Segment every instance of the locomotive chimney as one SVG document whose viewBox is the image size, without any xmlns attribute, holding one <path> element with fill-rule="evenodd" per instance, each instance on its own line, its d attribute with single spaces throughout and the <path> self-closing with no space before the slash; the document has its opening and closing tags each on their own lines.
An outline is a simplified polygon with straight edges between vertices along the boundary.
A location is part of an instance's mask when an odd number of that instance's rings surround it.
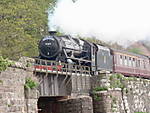
<svg viewBox="0 0 150 113">
<path fill-rule="evenodd" d="M 54 35 L 58 32 L 54 31 L 49 31 L 50 36 L 51 35 Z"/>
</svg>

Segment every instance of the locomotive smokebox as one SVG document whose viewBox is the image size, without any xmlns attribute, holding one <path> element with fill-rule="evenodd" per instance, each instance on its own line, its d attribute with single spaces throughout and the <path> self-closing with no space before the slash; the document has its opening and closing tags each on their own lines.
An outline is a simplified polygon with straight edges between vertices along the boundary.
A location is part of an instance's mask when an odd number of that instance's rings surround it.
<svg viewBox="0 0 150 113">
<path fill-rule="evenodd" d="M 57 56 L 62 49 L 61 44 L 60 44 L 58 39 L 56 38 L 55 33 L 56 32 L 49 32 L 52 34 L 49 36 L 47 36 L 42 39 L 39 43 L 39 48 L 40 52 L 39 50 L 41 56 L 44 58 L 48 59 L 55 58 L 55 56 Z"/>
</svg>

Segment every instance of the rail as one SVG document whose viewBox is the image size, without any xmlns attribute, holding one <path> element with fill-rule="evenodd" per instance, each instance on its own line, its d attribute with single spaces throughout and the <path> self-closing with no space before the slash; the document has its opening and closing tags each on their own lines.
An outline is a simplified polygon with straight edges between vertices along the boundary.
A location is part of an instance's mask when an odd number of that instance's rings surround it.
<svg viewBox="0 0 150 113">
<path fill-rule="evenodd" d="M 61 75 L 65 74 L 70 75 L 76 74 L 77 76 L 78 74 L 89 75 L 91 74 L 91 70 L 89 66 L 85 66 L 77 65 L 68 64 L 60 62 L 53 61 L 40 59 L 36 58 L 35 57 L 35 62 L 34 67 L 36 72 L 41 72 L 52 73 L 63 74 Z"/>
</svg>

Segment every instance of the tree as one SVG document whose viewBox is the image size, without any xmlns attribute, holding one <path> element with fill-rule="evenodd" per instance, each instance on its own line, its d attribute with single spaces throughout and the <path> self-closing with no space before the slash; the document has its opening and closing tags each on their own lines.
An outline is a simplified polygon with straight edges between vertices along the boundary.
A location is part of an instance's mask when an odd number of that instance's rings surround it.
<svg viewBox="0 0 150 113">
<path fill-rule="evenodd" d="M 137 54 L 143 54 L 141 50 L 139 49 L 141 48 L 132 48 L 127 51 Z"/>
<path fill-rule="evenodd" d="M 55 3 L 55 0 L 1 0 L 0 3 L 0 50 L 0 56 L 1 54 L 4 58 L 9 57 L 7 58 L 15 60 L 22 56 L 30 56 L 28 57 L 37 56 L 38 54 L 38 46 L 37 44 L 39 39 L 47 33 L 48 28 L 47 24 L 48 22 L 47 11 L 50 5 L 50 3 L 53 4 Z"/>
</svg>

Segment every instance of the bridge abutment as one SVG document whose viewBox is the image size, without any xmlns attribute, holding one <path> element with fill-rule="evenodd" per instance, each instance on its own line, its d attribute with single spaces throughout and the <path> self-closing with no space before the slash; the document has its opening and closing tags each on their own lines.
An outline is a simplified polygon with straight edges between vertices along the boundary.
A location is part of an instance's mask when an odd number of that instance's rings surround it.
<svg viewBox="0 0 150 113">
<path fill-rule="evenodd" d="M 97 76 L 93 76 L 91 79 L 92 92 L 93 102 L 94 113 L 139 113 L 137 112 L 145 113 L 149 113 L 150 111 L 149 105 L 150 101 L 150 80 L 142 78 L 132 77 L 126 77 L 120 74 L 101 74 Z"/>
</svg>

